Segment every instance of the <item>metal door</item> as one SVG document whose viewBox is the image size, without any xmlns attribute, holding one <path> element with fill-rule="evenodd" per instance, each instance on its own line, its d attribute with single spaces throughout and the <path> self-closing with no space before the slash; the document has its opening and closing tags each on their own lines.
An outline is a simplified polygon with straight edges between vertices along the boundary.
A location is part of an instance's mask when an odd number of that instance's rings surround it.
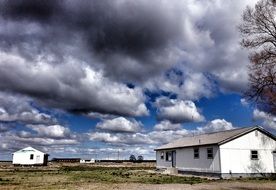
<svg viewBox="0 0 276 190">
<path fill-rule="evenodd" d="M 172 151 L 172 167 L 175 167 L 176 165 L 176 151 Z"/>
</svg>

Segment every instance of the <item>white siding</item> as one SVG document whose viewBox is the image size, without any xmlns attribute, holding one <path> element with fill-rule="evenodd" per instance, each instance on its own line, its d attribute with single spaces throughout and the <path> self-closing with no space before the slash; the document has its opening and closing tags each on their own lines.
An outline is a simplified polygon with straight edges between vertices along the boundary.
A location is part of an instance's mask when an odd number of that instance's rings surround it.
<svg viewBox="0 0 276 190">
<path fill-rule="evenodd" d="M 19 153 L 14 153 L 13 156 L 13 164 L 28 165 L 39 164 L 43 164 L 44 157 L 44 153 L 38 152 L 17 152 Z M 30 155 L 32 154 L 34 155 L 32 160 L 30 159 Z"/>
<path fill-rule="evenodd" d="M 176 153 L 176 168 L 180 169 L 181 170 L 191 171 L 206 172 L 220 172 L 219 157 L 218 146 L 204 146 L 200 147 L 199 148 L 199 159 L 195 159 L 194 156 L 194 149 L 193 147 L 189 148 L 183 148 L 175 149 Z M 164 150 L 164 159 L 161 159 L 161 152 L 163 151 L 156 151 L 156 154 L 157 168 L 165 168 L 172 167 L 172 162 L 170 161 L 166 161 L 166 150 Z M 207 156 L 207 148 L 213 148 L 213 159 L 208 159 Z M 167 151 L 171 151 L 173 150 L 169 150 Z"/>
<path fill-rule="evenodd" d="M 165 168 L 172 167 L 172 162 L 170 161 L 166 161 L 166 151 L 156 151 L 156 167 L 159 168 Z M 161 157 L 161 152 L 164 152 L 164 157 L 162 160 Z"/>
<path fill-rule="evenodd" d="M 276 149 L 276 142 L 272 139 L 261 132 L 258 131 L 256 137 L 255 130 L 249 133 L 229 142 L 224 144 L 220 146 L 221 170 L 222 173 L 263 173 L 269 173 L 274 172 L 273 160 L 273 156 L 272 151 Z M 251 160 L 251 150 L 258 150 L 259 160 Z"/>
<path fill-rule="evenodd" d="M 199 159 L 195 159 L 194 156 L 194 149 L 193 147 L 189 148 L 185 148 L 179 149 L 176 150 L 176 167 L 179 169 L 189 171 L 208 172 L 220 172 L 219 157 L 218 146 L 204 146 L 200 147 L 199 148 Z M 213 159 L 208 159 L 207 156 L 207 148 L 213 148 Z"/>
</svg>

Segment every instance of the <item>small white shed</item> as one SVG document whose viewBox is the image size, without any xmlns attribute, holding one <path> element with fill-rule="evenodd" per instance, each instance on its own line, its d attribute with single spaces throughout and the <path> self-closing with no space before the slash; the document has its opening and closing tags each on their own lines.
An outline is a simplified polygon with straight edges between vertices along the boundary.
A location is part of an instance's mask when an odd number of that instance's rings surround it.
<svg viewBox="0 0 276 190">
<path fill-rule="evenodd" d="M 47 165 L 49 155 L 33 148 L 31 147 L 27 147 L 25 148 L 20 150 L 13 153 L 13 165 Z"/>
<path fill-rule="evenodd" d="M 86 159 L 82 159 L 81 158 L 80 163 L 84 164 L 87 163 L 91 164 L 89 163 L 95 163 L 95 159 L 85 160 Z"/>
<path fill-rule="evenodd" d="M 165 168 L 163 169 L 173 168 L 179 172 L 188 173 L 214 175 L 226 178 L 231 177 L 267 175 L 266 174 L 276 173 L 276 140 L 275 136 L 262 128 L 257 126 L 258 127 L 241 128 L 218 132 L 185 137 L 162 146 L 155 149 L 156 153 L 156 161 L 157 168 Z"/>
</svg>

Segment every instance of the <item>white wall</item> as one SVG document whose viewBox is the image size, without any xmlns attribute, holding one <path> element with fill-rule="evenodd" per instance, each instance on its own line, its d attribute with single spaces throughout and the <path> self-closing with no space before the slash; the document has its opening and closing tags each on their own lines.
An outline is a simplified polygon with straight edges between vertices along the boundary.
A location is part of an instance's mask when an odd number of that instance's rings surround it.
<svg viewBox="0 0 276 190">
<path fill-rule="evenodd" d="M 13 164 L 29 165 L 38 164 L 43 164 L 44 158 L 44 153 L 38 152 L 32 151 L 34 152 L 22 152 L 14 153 L 13 156 Z M 32 160 L 30 159 L 30 155 L 33 154 L 34 154 L 34 156 Z"/>
<path fill-rule="evenodd" d="M 156 151 L 156 167 L 159 168 L 165 168 L 172 167 L 172 162 L 170 161 L 166 161 L 166 151 L 162 151 L 164 150 L 160 151 Z M 161 159 L 161 152 L 164 152 L 164 159 Z"/>
<path fill-rule="evenodd" d="M 195 159 L 194 156 L 194 147 L 188 148 L 175 149 L 176 153 L 176 168 L 180 169 L 181 170 L 191 171 L 206 172 L 220 172 L 219 157 L 218 146 L 201 146 L 203 147 L 199 147 L 199 159 Z M 156 154 L 157 168 L 163 168 L 172 167 L 172 165 L 171 161 L 166 161 L 165 150 L 164 153 L 164 157 L 163 161 L 160 157 L 162 151 L 156 151 Z M 207 148 L 213 148 L 213 159 L 208 159 L 207 156 Z"/>
<path fill-rule="evenodd" d="M 272 139 L 264 134 L 258 131 L 257 137 L 254 130 L 249 133 L 234 140 L 224 144 L 220 146 L 221 170 L 222 173 L 229 173 L 230 171 L 233 173 L 269 173 L 274 172 L 273 157 L 272 151 L 276 149 L 276 142 Z M 251 150 L 258 150 L 259 160 L 251 160 Z"/>
<path fill-rule="evenodd" d="M 185 148 L 179 149 L 176 150 L 176 168 L 188 171 L 208 172 L 220 172 L 219 157 L 218 146 L 202 146 L 200 147 L 199 148 L 199 158 L 197 159 L 194 158 L 194 149 L 193 147 L 189 148 Z M 213 159 L 208 159 L 207 156 L 207 148 L 213 148 Z"/>
</svg>

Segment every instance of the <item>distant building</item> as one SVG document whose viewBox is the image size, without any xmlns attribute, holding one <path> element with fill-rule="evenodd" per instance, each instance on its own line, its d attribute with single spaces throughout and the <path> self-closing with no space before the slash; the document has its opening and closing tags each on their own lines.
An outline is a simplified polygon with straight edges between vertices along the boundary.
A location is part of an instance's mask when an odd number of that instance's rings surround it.
<svg viewBox="0 0 276 190">
<path fill-rule="evenodd" d="M 85 160 L 86 159 L 82 159 L 81 158 L 80 163 L 95 163 L 95 159 Z"/>
<path fill-rule="evenodd" d="M 64 162 L 73 163 L 80 162 L 81 159 L 79 158 L 54 158 L 50 161 L 55 162 Z"/>
<path fill-rule="evenodd" d="M 13 165 L 47 165 L 48 161 L 48 157 L 49 155 L 33 148 L 32 147 L 29 147 L 22 149 L 13 153 Z"/>
<path fill-rule="evenodd" d="M 251 127 L 249 128 L 239 128 L 237 129 L 185 137 L 162 146 L 155 149 L 156 155 L 157 168 L 162 168 L 181 173 L 203 174 L 220 176 L 224 178 L 246 176 L 262 175 L 276 173 L 276 140 L 275 136 L 260 127 Z"/>
</svg>

